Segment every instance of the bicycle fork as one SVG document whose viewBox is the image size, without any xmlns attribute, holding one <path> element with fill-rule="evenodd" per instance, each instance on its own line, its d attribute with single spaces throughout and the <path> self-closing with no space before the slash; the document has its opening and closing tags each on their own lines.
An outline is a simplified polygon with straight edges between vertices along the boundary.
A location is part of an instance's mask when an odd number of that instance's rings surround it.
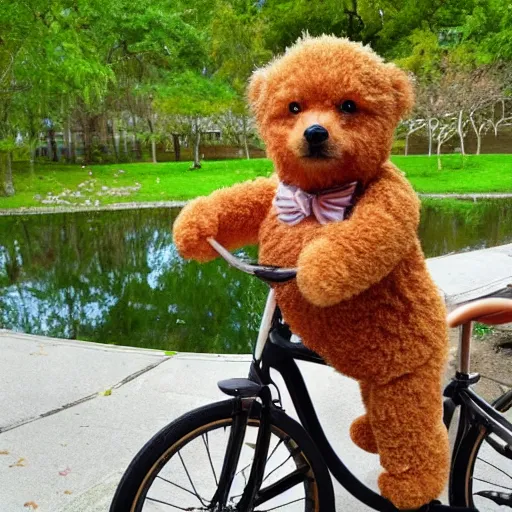
<svg viewBox="0 0 512 512">
<path fill-rule="evenodd" d="M 272 405 L 272 398 L 270 389 L 266 386 L 260 385 L 248 379 L 229 379 L 218 383 L 219 387 L 224 393 L 235 397 L 233 415 L 233 421 L 217 489 L 211 501 L 210 507 L 215 511 L 221 511 L 228 510 L 228 499 L 231 488 L 238 464 L 244 441 L 246 429 L 252 407 L 257 402 L 260 406 L 258 434 L 254 451 L 254 459 L 248 480 L 238 505 L 234 508 L 229 509 L 244 512 L 253 509 L 260 504 L 279 494 L 279 489 L 268 488 L 263 494 L 259 492 L 263 481 L 271 436 L 271 422 L 270 409 Z"/>
</svg>

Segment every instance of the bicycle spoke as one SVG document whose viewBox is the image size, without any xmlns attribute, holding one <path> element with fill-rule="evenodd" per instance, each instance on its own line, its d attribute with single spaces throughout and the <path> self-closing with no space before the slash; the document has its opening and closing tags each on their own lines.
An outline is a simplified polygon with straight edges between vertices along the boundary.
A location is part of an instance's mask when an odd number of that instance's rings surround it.
<svg viewBox="0 0 512 512">
<path fill-rule="evenodd" d="M 286 443 L 290 441 L 290 437 L 289 436 L 285 436 L 287 437 L 280 439 L 280 440 L 274 448 L 271 453 L 267 459 L 267 465 L 268 463 L 278 448 L 282 443 L 286 442 Z"/>
<path fill-rule="evenodd" d="M 202 510 L 207 512 L 208 508 L 203 508 L 189 507 L 185 508 L 175 505 L 171 503 L 156 499 L 148 497 L 146 497 L 147 500 L 162 504 L 176 509 L 179 510 L 190 512 L 195 511 L 200 511 Z"/>
<path fill-rule="evenodd" d="M 476 458 L 479 460 L 480 460 L 485 463 L 492 467 L 503 474 L 508 478 L 512 480 L 512 476 L 511 476 L 500 468 L 491 463 L 486 460 L 479 457 Z"/>
<path fill-rule="evenodd" d="M 190 483 L 194 491 L 195 495 L 202 505 L 206 507 L 206 505 L 203 500 L 197 492 L 197 491 L 192 480 L 184 462 L 181 454 L 178 450 L 178 455 L 184 468 Z M 194 510 L 192 509 L 183 509 L 186 510 Z"/>
<path fill-rule="evenodd" d="M 289 455 L 287 459 L 284 461 L 278 466 L 271 471 L 263 480 L 263 482 L 269 478 L 273 473 L 279 469 L 286 463 L 294 456 L 301 451 L 297 448 L 293 450 L 292 450 Z"/>
<path fill-rule="evenodd" d="M 276 506 L 269 509 L 261 510 L 255 510 L 255 512 L 270 512 L 274 510 L 276 510 L 300 501 L 304 501 L 307 499 L 305 498 L 301 498 L 286 503 L 281 505 Z"/>
<path fill-rule="evenodd" d="M 164 481 L 169 484 L 174 486 L 192 495 L 197 497 L 197 494 L 171 481 L 166 479 L 159 475 L 157 475 L 156 478 L 158 478 Z"/>
<path fill-rule="evenodd" d="M 218 482 L 216 474 L 211 457 L 210 451 L 209 448 L 208 436 L 208 432 L 207 432 L 201 436 L 207 452 L 210 465 L 211 468 L 214 476 L 216 486 L 218 486 Z M 206 436 L 206 441 L 205 438 L 205 434 Z"/>
<path fill-rule="evenodd" d="M 280 439 L 280 440 L 276 445 L 267 459 L 267 465 L 273 455 L 276 451 L 279 446 L 284 442 L 288 442 L 290 439 L 289 435 L 284 438 Z M 252 464 L 252 462 L 248 464 L 238 472 L 237 472 L 235 476 L 241 473 L 245 476 L 244 471 L 249 468 Z"/>
<path fill-rule="evenodd" d="M 475 480 L 493 485 L 499 487 L 512 491 L 512 488 L 507 487 L 496 483 L 492 482 L 479 478 L 473 476 L 473 480 Z"/>
</svg>

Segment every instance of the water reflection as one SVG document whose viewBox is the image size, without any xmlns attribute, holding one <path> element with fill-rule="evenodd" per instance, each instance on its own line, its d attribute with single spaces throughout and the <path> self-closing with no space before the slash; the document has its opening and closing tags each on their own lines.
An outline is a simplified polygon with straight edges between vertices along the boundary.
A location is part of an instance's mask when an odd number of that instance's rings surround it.
<svg viewBox="0 0 512 512">
<path fill-rule="evenodd" d="M 202 265 L 184 262 L 177 254 L 172 242 L 170 227 L 178 212 L 174 209 L 81 213 L 0 218 L 0 327 L 36 334 L 179 351 L 244 353 L 250 352 L 257 330 L 266 292 L 265 285 L 218 262 Z M 436 202 L 425 204 L 420 232 L 426 254 L 432 256 L 471 248 L 495 245 L 512 241 L 512 202 L 499 201 L 452 206 Z M 254 247 L 245 251 L 256 257 Z"/>
<path fill-rule="evenodd" d="M 473 202 L 469 201 L 441 200 L 428 200 L 423 203 L 419 234 L 426 257 L 433 257 L 445 254 L 485 248 L 512 242 L 512 201 L 502 199 Z"/>
</svg>

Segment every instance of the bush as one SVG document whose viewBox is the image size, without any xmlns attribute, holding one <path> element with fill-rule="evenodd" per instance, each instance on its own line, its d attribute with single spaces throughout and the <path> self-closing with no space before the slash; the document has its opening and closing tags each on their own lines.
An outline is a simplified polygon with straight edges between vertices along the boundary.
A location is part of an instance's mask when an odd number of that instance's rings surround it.
<svg viewBox="0 0 512 512">
<path fill-rule="evenodd" d="M 405 152 L 405 140 L 402 139 L 398 139 L 393 142 L 391 153 L 391 154 L 396 155 L 403 155 Z"/>
</svg>

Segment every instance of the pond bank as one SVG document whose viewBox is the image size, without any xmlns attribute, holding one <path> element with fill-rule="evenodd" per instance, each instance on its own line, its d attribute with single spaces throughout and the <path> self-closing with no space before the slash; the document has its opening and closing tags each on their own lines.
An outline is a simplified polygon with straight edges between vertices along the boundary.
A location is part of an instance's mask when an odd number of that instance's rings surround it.
<svg viewBox="0 0 512 512">
<path fill-rule="evenodd" d="M 0 210 L 0 216 L 19 215 L 44 214 L 55 213 L 69 213 L 89 211 L 93 212 L 138 209 L 165 208 L 180 208 L 186 205 L 188 201 L 159 201 L 155 202 L 132 202 L 118 203 L 96 206 L 88 206 L 84 205 L 68 206 L 40 207 L 5 208 Z"/>
<path fill-rule="evenodd" d="M 171 201 L 126 202 L 95 206 L 78 205 L 70 206 L 31 207 L 9 208 L 0 208 L 0 216 L 42 214 L 93 211 L 108 211 L 138 209 L 163 208 L 180 208 L 186 205 L 188 201 L 173 200 Z M 418 197 L 428 199 L 448 199 L 471 200 L 475 201 L 481 199 L 512 199 L 512 193 L 479 193 L 457 194 L 452 193 L 440 194 L 419 193 Z"/>
</svg>

